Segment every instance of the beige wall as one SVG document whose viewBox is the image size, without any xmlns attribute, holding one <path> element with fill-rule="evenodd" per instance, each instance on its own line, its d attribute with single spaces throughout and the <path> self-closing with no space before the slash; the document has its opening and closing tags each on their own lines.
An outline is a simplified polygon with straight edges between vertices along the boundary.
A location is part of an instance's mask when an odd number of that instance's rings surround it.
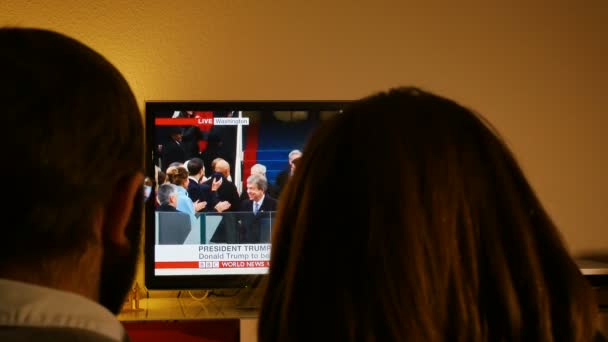
<svg viewBox="0 0 608 342">
<path fill-rule="evenodd" d="M 34 26 L 54 29 L 78 38 L 107 56 L 125 74 L 142 106 L 145 100 L 180 99 L 350 99 L 392 86 L 415 84 L 451 97 L 481 112 L 501 131 L 515 152 L 535 188 L 558 224 L 568 245 L 575 254 L 608 249 L 608 4 L 606 0 L 560 1 L 511 1 L 493 5 L 488 1 L 409 1 L 334 1 L 151 0 L 99 1 L 71 0 L 41 1 L 1 0 L 0 5 L 0 25 Z"/>
</svg>

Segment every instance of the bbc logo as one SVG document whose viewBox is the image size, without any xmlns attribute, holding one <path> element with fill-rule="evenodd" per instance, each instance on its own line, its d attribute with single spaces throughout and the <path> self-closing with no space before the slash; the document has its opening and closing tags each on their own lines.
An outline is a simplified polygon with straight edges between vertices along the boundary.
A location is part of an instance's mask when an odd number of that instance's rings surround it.
<svg viewBox="0 0 608 342">
<path fill-rule="evenodd" d="M 217 261 L 200 261 L 199 264 L 199 268 L 203 269 L 214 268 L 219 268 L 219 262 Z"/>
</svg>

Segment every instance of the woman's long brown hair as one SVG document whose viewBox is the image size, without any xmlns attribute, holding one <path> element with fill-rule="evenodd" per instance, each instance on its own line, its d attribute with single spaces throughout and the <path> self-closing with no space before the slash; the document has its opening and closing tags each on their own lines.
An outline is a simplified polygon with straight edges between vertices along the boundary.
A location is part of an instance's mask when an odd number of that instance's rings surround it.
<svg viewBox="0 0 608 342">
<path fill-rule="evenodd" d="M 569 255 L 554 224 L 542 206 L 510 151 L 490 126 L 469 110 L 452 101 L 415 88 L 399 88 L 358 101 L 318 129 L 307 144 L 295 174 L 281 198 L 273 238 L 270 274 L 259 322 L 260 342 L 329 340 L 334 341 L 590 341 L 595 332 L 597 308 L 592 290 Z"/>
</svg>

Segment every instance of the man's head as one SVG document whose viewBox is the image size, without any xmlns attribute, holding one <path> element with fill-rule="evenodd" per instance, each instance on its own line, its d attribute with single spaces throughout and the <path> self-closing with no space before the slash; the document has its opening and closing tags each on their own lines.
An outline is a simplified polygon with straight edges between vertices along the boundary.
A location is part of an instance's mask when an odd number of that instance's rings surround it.
<svg viewBox="0 0 608 342">
<path fill-rule="evenodd" d="M 178 194 L 176 186 L 173 184 L 164 184 L 159 187 L 158 192 L 158 202 L 162 205 L 167 204 L 177 208 L 177 198 Z"/>
<path fill-rule="evenodd" d="M 255 175 L 266 176 L 266 168 L 264 165 L 260 164 L 255 164 L 251 167 L 250 171 L 251 175 Z"/>
<path fill-rule="evenodd" d="M 299 159 L 302 155 L 302 153 L 301 151 L 296 149 L 297 150 L 293 150 L 288 154 L 289 168 L 289 173 L 290 177 L 294 173 L 295 169 L 294 161 Z"/>
<path fill-rule="evenodd" d="M 0 98 L 5 133 L 1 135 L 0 144 L 12 147 L 4 151 L 4 157 L 19 166 L 19 175 L 28 181 L 21 183 L 15 203 L 4 211 L 4 220 L 18 222 L 18 229 L 6 229 L 0 244 L 0 276 L 65 289 L 66 273 L 75 272 L 85 261 L 90 262 L 86 281 L 73 290 L 98 300 L 116 313 L 133 279 L 140 237 L 143 196 L 143 125 L 138 106 L 129 86 L 119 71 L 101 55 L 78 41 L 55 32 L 36 29 L 0 28 Z M 69 276 L 85 277 L 74 273 Z"/>
<path fill-rule="evenodd" d="M 182 131 L 179 127 L 175 126 L 169 126 L 169 137 L 178 142 L 181 142 L 183 139 Z"/>
<path fill-rule="evenodd" d="M 230 174 L 230 167 L 227 161 L 223 159 L 217 159 L 216 164 L 215 162 L 214 172 L 216 172 L 221 173 L 224 177 L 228 178 Z"/>
<path fill-rule="evenodd" d="M 190 176 L 194 177 L 199 180 L 204 174 L 204 165 L 203 161 L 199 158 L 191 158 L 187 163 L 187 168 Z"/>
<path fill-rule="evenodd" d="M 302 156 L 302 152 L 301 151 L 296 149 L 297 150 L 292 150 L 288 155 L 288 160 L 291 167 L 291 165 L 294 159 L 299 158 Z"/>
<path fill-rule="evenodd" d="M 297 165 L 298 165 L 301 158 L 301 156 L 300 156 L 293 159 L 290 164 L 290 173 L 292 176 L 295 172 Z"/>
<path fill-rule="evenodd" d="M 247 192 L 249 199 L 256 202 L 262 199 L 267 188 L 267 181 L 264 176 L 256 175 L 252 175 L 247 178 Z"/>
<path fill-rule="evenodd" d="M 218 157 L 218 158 L 213 159 L 211 163 L 211 170 L 213 170 L 213 172 L 217 172 L 215 171 L 216 169 L 216 165 L 218 161 L 223 160 L 223 159 Z"/>
</svg>

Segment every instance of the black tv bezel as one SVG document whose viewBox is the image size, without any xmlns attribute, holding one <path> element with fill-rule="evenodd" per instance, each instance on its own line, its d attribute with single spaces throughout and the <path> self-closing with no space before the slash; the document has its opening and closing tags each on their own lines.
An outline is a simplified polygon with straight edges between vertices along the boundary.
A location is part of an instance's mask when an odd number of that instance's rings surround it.
<svg viewBox="0 0 608 342">
<path fill-rule="evenodd" d="M 232 110 L 249 111 L 300 111 L 341 110 L 351 102 L 351 100 L 232 100 L 213 101 L 201 100 L 185 101 L 155 100 L 145 102 L 145 174 L 154 181 L 154 168 L 152 155 L 155 144 L 154 139 L 154 112 L 173 110 L 228 111 Z M 155 253 L 154 224 L 154 201 L 149 200 L 145 202 L 144 225 L 145 231 L 144 254 L 144 275 L 146 287 L 151 290 L 209 289 L 217 289 L 256 288 L 267 274 L 235 275 L 167 275 L 159 276 L 154 274 Z"/>
</svg>

